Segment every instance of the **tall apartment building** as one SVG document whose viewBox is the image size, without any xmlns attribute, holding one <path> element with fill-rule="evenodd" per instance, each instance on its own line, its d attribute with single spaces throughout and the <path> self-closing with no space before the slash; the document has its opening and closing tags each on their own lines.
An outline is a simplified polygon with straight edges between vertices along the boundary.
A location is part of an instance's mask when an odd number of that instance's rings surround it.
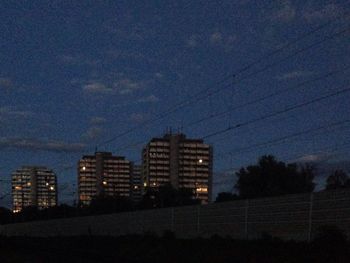
<svg viewBox="0 0 350 263">
<path fill-rule="evenodd" d="M 205 143 L 199 139 L 189 139 L 183 134 L 175 134 L 167 133 L 161 138 L 153 138 L 146 146 L 143 150 L 142 157 L 143 161 L 142 166 L 142 174 L 145 185 L 149 187 L 157 187 L 161 185 L 169 183 L 176 188 L 187 188 L 191 189 L 197 198 L 203 203 L 207 203 L 211 200 L 212 182 L 212 147 Z"/>
<path fill-rule="evenodd" d="M 133 201 L 139 202 L 142 198 L 143 192 L 143 181 L 141 177 L 141 165 L 133 165 L 131 180 L 131 193 Z"/>
<path fill-rule="evenodd" d="M 100 196 L 117 196 L 130 197 L 130 180 L 132 169 L 132 163 L 123 157 L 118 156 L 114 156 L 109 152 L 96 152 L 95 155 L 85 155 L 78 163 L 78 186 L 79 200 L 81 204 L 88 205 L 93 198 Z"/>
<path fill-rule="evenodd" d="M 24 166 L 12 173 L 12 186 L 13 208 L 13 212 L 17 212 L 21 211 L 25 207 L 31 206 L 35 206 L 41 209 L 51 207 L 57 205 L 57 180 L 56 176 L 52 170 L 45 167 L 39 166 Z"/>
</svg>

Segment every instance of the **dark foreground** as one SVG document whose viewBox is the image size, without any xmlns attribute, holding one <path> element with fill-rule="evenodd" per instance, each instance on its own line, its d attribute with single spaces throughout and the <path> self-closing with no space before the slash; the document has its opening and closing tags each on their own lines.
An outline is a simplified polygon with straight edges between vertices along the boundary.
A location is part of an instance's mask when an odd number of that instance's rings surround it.
<svg viewBox="0 0 350 263">
<path fill-rule="evenodd" d="M 261 263 L 306 262 L 350 262 L 350 254 L 349 243 L 323 240 L 319 242 L 308 243 L 291 241 L 285 242 L 269 238 L 253 241 L 240 241 L 217 237 L 209 239 L 199 239 L 187 240 L 175 239 L 171 234 L 167 234 L 162 239 L 151 235 L 139 236 L 130 236 L 114 238 L 110 237 L 38 238 L 10 238 L 0 237 L 0 262 L 33 262 L 37 263 L 44 262 L 148 262 L 164 262 L 168 263 L 175 262 L 202 262 L 212 262 L 216 263 L 223 262 L 257 262 Z"/>
</svg>

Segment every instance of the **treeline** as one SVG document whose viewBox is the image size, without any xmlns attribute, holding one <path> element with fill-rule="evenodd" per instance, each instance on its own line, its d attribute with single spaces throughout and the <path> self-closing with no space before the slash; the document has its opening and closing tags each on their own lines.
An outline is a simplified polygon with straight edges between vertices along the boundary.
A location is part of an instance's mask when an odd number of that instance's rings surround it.
<svg viewBox="0 0 350 263">
<path fill-rule="evenodd" d="M 243 167 L 235 173 L 237 180 L 236 184 L 233 186 L 237 193 L 229 192 L 223 192 L 219 193 L 216 199 L 216 202 L 222 202 L 242 199 L 268 197 L 290 194 L 313 192 L 315 187 L 314 179 L 317 171 L 313 165 L 307 164 L 287 164 L 277 160 L 274 156 L 269 155 L 260 157 L 257 164 Z M 350 188 L 350 178 L 343 170 L 335 170 L 327 179 L 325 187 L 325 190 L 341 189 L 342 188 Z"/>
<path fill-rule="evenodd" d="M 16 223 L 21 222 L 41 220 L 46 220 L 58 218 L 66 218 L 80 216 L 98 215 L 102 214 L 115 213 L 147 209 L 161 208 L 170 207 L 192 205 L 200 204 L 200 201 L 196 199 L 193 193 L 190 189 L 176 189 L 169 185 L 164 185 L 156 189 L 148 189 L 140 202 L 133 202 L 130 198 L 122 197 L 101 196 L 92 200 L 90 205 L 85 205 L 71 206 L 66 204 L 62 204 L 57 206 L 44 209 L 39 209 L 34 206 L 26 207 L 21 211 L 17 213 L 12 213 L 12 211 L 6 208 L 0 208 L 0 224 Z"/>
<path fill-rule="evenodd" d="M 182 206 L 199 204 L 201 202 L 196 199 L 194 193 L 189 189 L 175 189 L 170 184 L 154 189 L 147 189 L 145 194 L 140 202 L 133 202 L 130 198 L 101 196 L 93 200 L 89 206 L 77 205 L 79 206 L 71 206 L 64 204 L 58 206 L 40 210 L 35 207 L 27 207 L 18 213 L 14 213 L 10 210 L 5 208 L 0 208 L 0 224 L 59 218 L 94 215 L 158 208 Z M 219 193 L 215 202 L 223 202 L 241 199 L 267 197 L 308 192 L 314 191 L 315 186 L 314 179 L 317 172 L 313 166 L 307 164 L 303 165 L 289 164 L 279 161 L 274 156 L 263 156 L 259 159 L 257 164 L 243 167 L 236 173 L 237 181 L 234 187 L 237 193 L 227 192 Z M 336 170 L 328 177 L 325 188 L 328 190 L 350 187 L 350 180 L 347 174 L 340 170 Z"/>
</svg>

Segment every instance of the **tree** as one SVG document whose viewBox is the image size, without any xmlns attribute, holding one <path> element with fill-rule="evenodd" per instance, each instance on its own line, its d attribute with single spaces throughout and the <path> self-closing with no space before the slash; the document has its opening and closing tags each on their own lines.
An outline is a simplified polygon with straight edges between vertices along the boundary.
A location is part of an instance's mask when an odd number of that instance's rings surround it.
<svg viewBox="0 0 350 263">
<path fill-rule="evenodd" d="M 314 176 L 314 169 L 311 165 L 298 166 L 295 164 L 286 164 L 275 159 L 275 157 L 269 155 L 267 156 L 262 156 L 259 160 L 257 165 L 252 165 L 245 168 L 242 167 L 236 174 L 238 178 L 237 182 L 235 186 L 239 193 L 239 197 L 244 198 L 251 198 L 273 196 L 288 194 L 308 192 L 313 192 L 315 185 L 313 182 Z"/>
<path fill-rule="evenodd" d="M 336 170 L 327 178 L 326 185 L 326 190 L 330 190 L 334 189 L 345 188 L 350 187 L 350 179 L 346 173 L 342 170 Z"/>
<path fill-rule="evenodd" d="M 139 205 L 140 208 L 156 208 L 169 207 L 189 205 L 199 204 L 199 200 L 195 199 L 194 194 L 191 189 L 183 188 L 176 189 L 170 184 L 166 184 L 156 188 L 148 188 L 142 200 Z"/>
<path fill-rule="evenodd" d="M 315 237 L 313 239 L 313 244 L 315 245 L 320 249 L 321 249 L 326 252 L 332 252 L 333 255 L 335 255 L 342 251 L 342 250 L 347 249 L 347 237 L 346 232 L 342 229 L 335 225 L 322 225 L 316 229 Z M 329 262 L 331 261 L 326 261 Z"/>
<path fill-rule="evenodd" d="M 12 214 L 11 210 L 8 209 L 4 207 L 0 207 L 0 224 L 4 224 L 11 223 L 12 221 Z"/>
<path fill-rule="evenodd" d="M 224 202 L 231 201 L 239 199 L 238 195 L 237 194 L 233 194 L 229 192 L 220 192 L 217 196 L 215 202 Z"/>
<path fill-rule="evenodd" d="M 134 206 L 132 201 L 128 198 L 124 197 L 100 196 L 92 200 L 89 206 L 85 208 L 88 215 L 89 214 L 99 214 L 112 213 L 130 211 L 134 209 Z"/>
</svg>

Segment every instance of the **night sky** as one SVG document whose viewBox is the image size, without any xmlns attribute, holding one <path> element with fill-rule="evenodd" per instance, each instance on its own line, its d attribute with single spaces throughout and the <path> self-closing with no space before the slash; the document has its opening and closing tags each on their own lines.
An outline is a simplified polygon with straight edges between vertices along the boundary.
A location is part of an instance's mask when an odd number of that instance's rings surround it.
<svg viewBox="0 0 350 263">
<path fill-rule="evenodd" d="M 346 1 L 264 1 L 260 0 L 214 1 L 0 1 L 0 156 L 1 196 L 10 191 L 10 173 L 22 165 L 44 165 L 54 169 L 58 176 L 61 202 L 71 202 L 76 188 L 76 163 L 83 154 L 92 154 L 97 146 L 99 151 L 109 151 L 140 163 L 142 146 L 153 137 L 160 136 L 171 126 L 174 133 L 181 130 L 189 137 L 202 139 L 214 146 L 214 192 L 232 189 L 234 178 L 232 171 L 239 167 L 254 163 L 262 154 L 273 154 L 283 161 L 345 162 L 349 161 L 350 95 L 349 87 L 350 64 L 350 4 Z M 0 205 L 10 205 L 11 200 L 9 196 L 0 201 Z"/>
</svg>

